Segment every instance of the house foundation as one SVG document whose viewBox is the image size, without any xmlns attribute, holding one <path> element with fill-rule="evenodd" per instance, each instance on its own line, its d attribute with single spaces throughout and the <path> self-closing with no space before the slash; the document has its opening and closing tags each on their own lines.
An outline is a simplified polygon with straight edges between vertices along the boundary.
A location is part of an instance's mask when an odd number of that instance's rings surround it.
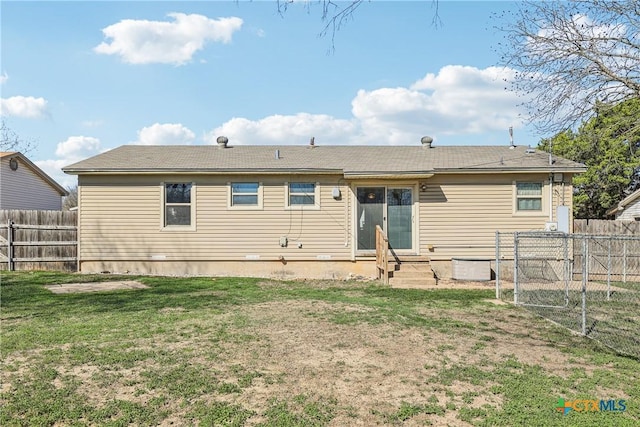
<svg viewBox="0 0 640 427">
<path fill-rule="evenodd" d="M 210 276 L 263 277 L 283 280 L 294 279 L 322 279 L 337 280 L 360 279 L 376 279 L 375 258 L 370 260 L 344 261 L 80 261 L 80 273 L 94 274 L 101 273 L 143 275 L 178 276 Z"/>
</svg>

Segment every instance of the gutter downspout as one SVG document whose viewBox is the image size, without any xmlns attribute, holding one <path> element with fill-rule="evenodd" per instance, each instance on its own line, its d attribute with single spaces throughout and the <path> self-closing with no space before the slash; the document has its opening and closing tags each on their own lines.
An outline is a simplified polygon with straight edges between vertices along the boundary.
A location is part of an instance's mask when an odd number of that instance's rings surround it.
<svg viewBox="0 0 640 427">
<path fill-rule="evenodd" d="M 553 173 L 551 173 L 549 177 L 549 222 L 553 222 Z"/>
<path fill-rule="evenodd" d="M 550 169 L 549 180 L 549 222 L 553 222 L 553 182 L 554 176 L 552 168 L 553 164 L 552 149 L 552 140 L 549 140 L 549 150 L 548 161 Z"/>
</svg>

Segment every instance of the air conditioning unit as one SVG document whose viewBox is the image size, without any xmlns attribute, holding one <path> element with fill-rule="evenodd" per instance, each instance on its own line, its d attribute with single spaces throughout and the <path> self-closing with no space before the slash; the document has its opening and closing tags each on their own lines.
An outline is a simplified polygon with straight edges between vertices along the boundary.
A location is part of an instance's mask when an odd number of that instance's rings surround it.
<svg viewBox="0 0 640 427">
<path fill-rule="evenodd" d="M 549 232 L 554 231 L 558 231 L 558 223 L 556 222 L 546 222 L 545 224 L 545 228 L 544 230 Z"/>
</svg>

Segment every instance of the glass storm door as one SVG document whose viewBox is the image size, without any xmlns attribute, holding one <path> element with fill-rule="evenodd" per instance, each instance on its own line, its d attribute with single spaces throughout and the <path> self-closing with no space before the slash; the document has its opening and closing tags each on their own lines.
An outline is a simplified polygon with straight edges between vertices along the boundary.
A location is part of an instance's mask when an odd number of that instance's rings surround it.
<svg viewBox="0 0 640 427">
<path fill-rule="evenodd" d="M 360 250 L 375 250 L 376 236 L 375 227 L 379 225 L 384 228 L 385 187 L 357 187 L 357 249 Z"/>
<path fill-rule="evenodd" d="M 410 250 L 413 246 L 413 231 L 412 233 L 413 217 L 412 188 L 387 188 L 387 225 L 386 230 L 391 248 L 397 250 Z"/>
<path fill-rule="evenodd" d="M 357 187 L 357 251 L 370 251 L 375 250 L 375 231 L 376 225 L 380 225 L 387 234 L 391 248 L 395 250 L 413 250 L 413 192 L 411 188 L 361 187 Z"/>
</svg>

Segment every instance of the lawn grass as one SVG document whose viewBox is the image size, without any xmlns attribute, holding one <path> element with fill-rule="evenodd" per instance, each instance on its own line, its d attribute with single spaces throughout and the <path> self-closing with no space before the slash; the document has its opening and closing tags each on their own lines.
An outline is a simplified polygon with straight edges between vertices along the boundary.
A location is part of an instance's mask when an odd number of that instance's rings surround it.
<svg viewBox="0 0 640 427">
<path fill-rule="evenodd" d="M 609 289 L 606 282 L 588 282 L 585 295 L 586 314 L 584 323 L 586 335 L 619 352 L 640 359 L 640 324 L 638 316 L 640 312 L 640 293 L 637 282 L 614 282 Z M 525 283 L 520 286 L 519 303 L 536 314 L 553 321 L 577 333 L 582 334 L 583 327 L 582 283 L 573 282 L 567 291 L 563 282 L 548 282 L 543 284 L 539 283 Z M 503 294 L 504 299 L 513 299 L 513 291 L 508 291 Z"/>
<path fill-rule="evenodd" d="M 418 425 L 463 425 L 636 426 L 640 421 L 640 361 L 617 354 L 595 342 L 578 337 L 520 308 L 490 303 L 494 291 L 450 289 L 424 291 L 391 289 L 370 282 L 281 282 L 250 278 L 213 278 L 125 277 L 148 285 L 147 289 L 54 295 L 43 285 L 120 279 L 109 275 L 81 275 L 46 272 L 1 272 L 0 299 L 2 376 L 0 425 L 217 425 L 231 426 Z M 558 399 L 626 399 L 625 412 L 572 412 L 564 416 L 554 409 Z"/>
</svg>

